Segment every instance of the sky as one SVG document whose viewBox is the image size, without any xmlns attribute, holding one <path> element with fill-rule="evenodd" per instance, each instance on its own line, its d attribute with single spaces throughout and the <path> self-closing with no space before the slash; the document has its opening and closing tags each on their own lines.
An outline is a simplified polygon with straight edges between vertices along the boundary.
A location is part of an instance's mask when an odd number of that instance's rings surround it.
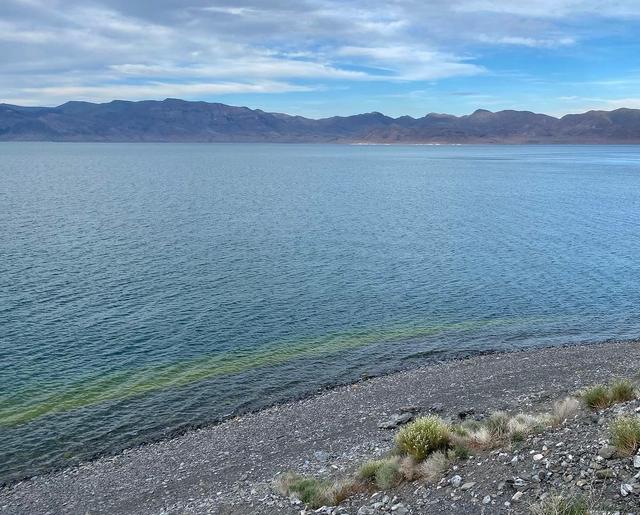
<svg viewBox="0 0 640 515">
<path fill-rule="evenodd" d="M 410 115 L 417 117 L 433 112 L 463 115 L 478 109 L 522 109 L 559 116 L 591 109 L 640 108 L 640 0 L 237 0 L 0 0 L 0 102 L 22 105 L 56 106 L 70 100 L 106 101 L 176 98 L 224 103 L 317 118 L 377 111 L 392 116 Z"/>
</svg>

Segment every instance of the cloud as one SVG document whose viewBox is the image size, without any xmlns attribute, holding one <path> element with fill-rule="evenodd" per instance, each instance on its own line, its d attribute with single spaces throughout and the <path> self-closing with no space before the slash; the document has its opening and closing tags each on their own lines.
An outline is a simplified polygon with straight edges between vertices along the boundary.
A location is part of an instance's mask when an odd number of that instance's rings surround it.
<svg viewBox="0 0 640 515">
<path fill-rule="evenodd" d="M 553 38 L 545 38 L 539 39 L 531 37 L 511 36 L 499 36 L 497 37 L 484 34 L 480 34 L 478 37 L 478 41 L 485 43 L 496 45 L 512 45 L 536 48 L 555 48 L 555 47 L 572 45 L 576 43 L 576 39 L 572 37 L 564 36 Z"/>
<path fill-rule="evenodd" d="M 198 83 L 192 84 L 159 82 L 142 84 L 123 84 L 92 86 L 68 86 L 30 87 L 24 88 L 14 97 L 0 98 L 0 102 L 14 104 L 18 103 L 22 105 L 57 105 L 69 99 L 97 102 L 102 102 L 117 99 L 139 100 L 150 99 L 163 99 L 169 97 L 178 97 L 188 99 L 197 98 L 203 95 L 222 95 L 232 93 L 273 93 L 314 91 L 315 87 L 298 85 L 282 82 L 234 83 Z"/>
<path fill-rule="evenodd" d="M 635 0 L 617 0 L 613 1 L 591 0 L 537 0 L 533 1 L 515 0 L 456 0 L 454 4 L 454 9 L 463 12 L 488 12 L 548 18 L 556 18 L 574 15 L 587 14 L 599 16 L 615 17 L 640 16 L 640 4 Z"/>
<path fill-rule="evenodd" d="M 415 81 L 417 89 L 428 83 L 463 77 L 498 75 L 505 73 L 484 61 L 484 53 L 507 48 L 529 47 L 552 53 L 556 48 L 582 45 L 584 35 L 575 28 L 577 16 L 618 17 L 640 16 L 640 3 L 629 0 L 606 2 L 594 0 L 537 0 L 531 3 L 518 0 L 352 0 L 348 2 L 333 0 L 91 0 L 4 0 L 0 28 L 0 91 L 6 98 L 28 99 L 30 103 L 63 101 L 75 97 L 97 99 L 171 96 L 212 97 L 229 94 L 308 92 L 385 82 L 396 86 Z"/>
<path fill-rule="evenodd" d="M 485 69 L 478 65 L 466 62 L 460 57 L 435 51 L 418 49 L 406 46 L 364 47 L 347 46 L 337 49 L 337 55 L 342 57 L 363 58 L 371 67 L 375 67 L 387 72 L 386 79 L 412 81 L 427 81 L 456 76 L 466 76 L 484 73 Z"/>
</svg>

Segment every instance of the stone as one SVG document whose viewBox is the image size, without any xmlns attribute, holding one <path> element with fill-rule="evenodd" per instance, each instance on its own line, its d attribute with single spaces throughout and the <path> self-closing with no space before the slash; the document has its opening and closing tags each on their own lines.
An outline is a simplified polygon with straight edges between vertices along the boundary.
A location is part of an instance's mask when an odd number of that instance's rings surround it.
<svg viewBox="0 0 640 515">
<path fill-rule="evenodd" d="M 598 456 L 599 456 L 605 459 L 610 459 L 614 456 L 616 452 L 616 448 L 612 446 L 606 446 L 602 447 L 598 452 Z"/>
<path fill-rule="evenodd" d="M 363 506 L 358 510 L 357 515 L 372 515 L 374 514 L 374 510 L 371 508 L 367 506 Z"/>
<path fill-rule="evenodd" d="M 625 497 L 632 493 L 633 493 L 634 489 L 632 485 L 627 483 L 622 483 L 620 488 L 620 492 L 623 497 Z"/>
<path fill-rule="evenodd" d="M 518 456 L 514 456 L 511 461 L 511 465 L 516 465 L 518 462 Z"/>
<path fill-rule="evenodd" d="M 543 454 L 538 453 L 533 456 L 533 460 L 536 461 L 540 461 L 544 458 Z"/>
<path fill-rule="evenodd" d="M 636 455 L 633 460 L 633 466 L 636 468 L 640 468 L 640 455 Z"/>
<path fill-rule="evenodd" d="M 476 482 L 466 482 L 461 486 L 461 490 L 469 490 L 475 486 L 476 484 Z"/>
<path fill-rule="evenodd" d="M 404 413 L 392 415 L 388 420 L 382 422 L 377 426 L 381 429 L 392 429 L 396 428 L 401 425 L 405 424 L 409 422 L 414 419 L 414 414 L 409 412 Z"/>
<path fill-rule="evenodd" d="M 414 414 L 419 412 L 421 408 L 418 406 L 409 405 L 407 406 L 403 406 L 399 408 L 400 413 L 414 413 Z"/>
<path fill-rule="evenodd" d="M 462 478 L 460 475 L 456 475 L 451 478 L 450 478 L 449 482 L 453 487 L 458 488 L 462 483 Z"/>
<path fill-rule="evenodd" d="M 460 411 L 458 414 L 458 418 L 462 420 L 464 420 L 471 415 L 475 414 L 475 408 L 468 408 L 468 409 Z"/>
<path fill-rule="evenodd" d="M 438 402 L 439 403 L 435 403 L 430 407 L 430 411 L 437 413 L 439 413 L 443 411 L 444 410 L 444 406 L 443 404 Z"/>
<path fill-rule="evenodd" d="M 614 470 L 607 468 L 604 469 L 596 470 L 595 474 L 597 478 L 602 479 L 608 479 L 616 477 L 616 474 Z"/>
<path fill-rule="evenodd" d="M 487 495 L 483 498 L 482 503 L 485 504 L 489 504 L 491 501 L 491 496 L 489 495 Z"/>
<path fill-rule="evenodd" d="M 320 451 L 315 451 L 313 455 L 315 459 L 319 461 L 324 462 L 328 461 L 330 456 L 326 451 Z"/>
<path fill-rule="evenodd" d="M 511 499 L 513 502 L 517 502 L 521 500 L 521 499 L 524 495 L 524 493 L 520 491 L 518 491 L 513 495 Z"/>
</svg>

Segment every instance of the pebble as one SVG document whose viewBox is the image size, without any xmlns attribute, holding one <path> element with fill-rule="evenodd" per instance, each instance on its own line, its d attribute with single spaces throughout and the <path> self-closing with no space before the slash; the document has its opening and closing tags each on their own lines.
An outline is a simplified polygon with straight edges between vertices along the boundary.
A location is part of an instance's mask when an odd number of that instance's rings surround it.
<svg viewBox="0 0 640 515">
<path fill-rule="evenodd" d="M 543 459 L 543 454 L 538 453 L 533 456 L 533 460 L 535 461 L 539 461 Z"/>
<path fill-rule="evenodd" d="M 458 475 L 454 475 L 449 481 L 451 485 L 455 488 L 458 488 L 462 483 L 462 477 Z"/>
<path fill-rule="evenodd" d="M 632 485 L 627 483 L 622 483 L 620 488 L 620 492 L 623 497 L 625 497 L 632 493 L 633 493 L 634 489 Z"/>
<path fill-rule="evenodd" d="M 520 491 L 518 491 L 513 495 L 511 499 L 513 502 L 517 502 L 523 497 L 524 493 Z"/>
<path fill-rule="evenodd" d="M 465 490 L 463 491 L 469 490 L 475 486 L 476 484 L 476 482 L 466 482 L 468 483 L 464 483 L 461 487 L 461 490 Z"/>
<path fill-rule="evenodd" d="M 606 446 L 601 448 L 598 452 L 598 456 L 599 456 L 605 459 L 610 459 L 614 456 L 616 452 L 616 448 L 612 446 Z"/>
<path fill-rule="evenodd" d="M 482 503 L 485 504 L 489 504 L 491 501 L 491 496 L 489 495 L 487 495 L 483 498 Z"/>
</svg>

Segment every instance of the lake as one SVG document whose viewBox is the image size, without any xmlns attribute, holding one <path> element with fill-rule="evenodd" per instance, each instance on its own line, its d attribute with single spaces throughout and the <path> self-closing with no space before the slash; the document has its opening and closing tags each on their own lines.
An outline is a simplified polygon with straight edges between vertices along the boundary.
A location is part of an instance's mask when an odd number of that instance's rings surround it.
<svg viewBox="0 0 640 515">
<path fill-rule="evenodd" d="M 1 143 L 0 152 L 0 482 L 9 481 L 166 436 L 326 387 L 433 361 L 485 352 L 572 343 L 635 339 L 640 335 L 640 146 L 366 146 L 238 144 L 85 144 Z"/>
</svg>

